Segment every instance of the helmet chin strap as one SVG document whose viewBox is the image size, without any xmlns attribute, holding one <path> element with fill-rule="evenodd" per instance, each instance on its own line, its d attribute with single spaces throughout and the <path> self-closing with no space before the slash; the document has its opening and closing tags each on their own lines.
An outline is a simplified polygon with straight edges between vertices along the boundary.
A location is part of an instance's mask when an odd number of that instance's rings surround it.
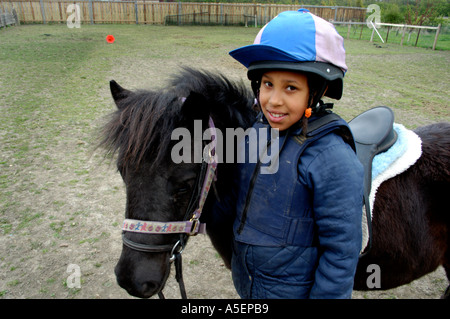
<svg viewBox="0 0 450 319">
<path fill-rule="evenodd" d="M 312 94 L 310 92 L 310 106 L 312 109 L 312 114 L 315 115 L 319 114 L 323 112 L 328 108 L 332 108 L 334 104 L 330 103 L 323 103 L 322 98 L 326 92 L 328 88 L 328 82 L 324 81 L 321 86 L 316 92 Z"/>
<path fill-rule="evenodd" d="M 253 92 L 256 99 L 259 100 L 259 96 L 260 84 L 261 81 L 252 80 L 251 83 L 251 87 Z"/>
<path fill-rule="evenodd" d="M 313 108 L 313 114 L 316 114 L 325 113 L 327 109 L 332 109 L 334 105 L 333 103 L 325 103 L 321 100 L 320 99 L 315 108 Z"/>
</svg>

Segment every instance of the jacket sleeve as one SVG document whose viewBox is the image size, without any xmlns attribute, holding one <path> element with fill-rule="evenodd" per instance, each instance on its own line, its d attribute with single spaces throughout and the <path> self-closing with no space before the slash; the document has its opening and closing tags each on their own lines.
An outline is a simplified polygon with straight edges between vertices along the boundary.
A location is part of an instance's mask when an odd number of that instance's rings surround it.
<svg viewBox="0 0 450 319">
<path fill-rule="evenodd" d="M 305 172 L 306 182 L 312 191 L 313 212 L 316 225 L 319 245 L 319 259 L 315 274 L 314 283 L 310 293 L 310 298 L 350 298 L 353 288 L 354 277 L 361 247 L 362 235 L 361 229 L 363 190 L 363 168 L 350 146 L 341 140 L 342 143 L 329 144 L 311 157 Z"/>
</svg>

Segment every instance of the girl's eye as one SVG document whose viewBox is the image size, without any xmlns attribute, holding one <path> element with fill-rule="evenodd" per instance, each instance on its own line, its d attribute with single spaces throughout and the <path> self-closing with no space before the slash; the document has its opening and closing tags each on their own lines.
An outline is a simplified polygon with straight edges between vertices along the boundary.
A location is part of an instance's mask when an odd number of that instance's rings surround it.
<svg viewBox="0 0 450 319">
<path fill-rule="evenodd" d="M 287 89 L 289 91 L 293 91 L 297 90 L 297 88 L 293 86 L 288 86 Z"/>
<path fill-rule="evenodd" d="M 264 87 L 265 86 L 268 88 L 270 88 L 274 85 L 272 83 L 268 81 L 264 81 L 263 85 L 264 83 Z"/>
</svg>

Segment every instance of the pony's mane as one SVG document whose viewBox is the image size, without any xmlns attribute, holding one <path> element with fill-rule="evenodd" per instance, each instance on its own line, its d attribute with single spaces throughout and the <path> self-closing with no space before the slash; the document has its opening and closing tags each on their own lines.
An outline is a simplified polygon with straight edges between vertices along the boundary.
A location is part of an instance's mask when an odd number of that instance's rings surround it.
<svg viewBox="0 0 450 319">
<path fill-rule="evenodd" d="M 120 154 L 119 163 L 124 166 L 131 165 L 139 165 L 146 156 L 150 156 L 153 165 L 158 165 L 170 153 L 171 137 L 172 131 L 179 126 L 183 118 L 182 107 L 185 98 L 192 93 L 201 94 L 211 105 L 211 114 L 217 113 L 214 117 L 225 122 L 227 118 L 235 127 L 240 126 L 245 127 L 251 124 L 252 113 L 251 108 L 251 95 L 243 83 L 237 84 L 231 82 L 221 75 L 186 68 L 177 76 L 173 77 L 167 88 L 159 91 L 141 90 L 130 92 L 122 99 L 116 102 L 118 109 L 112 114 L 110 119 L 103 129 L 103 139 L 100 145 L 106 148 L 108 155 Z"/>
</svg>

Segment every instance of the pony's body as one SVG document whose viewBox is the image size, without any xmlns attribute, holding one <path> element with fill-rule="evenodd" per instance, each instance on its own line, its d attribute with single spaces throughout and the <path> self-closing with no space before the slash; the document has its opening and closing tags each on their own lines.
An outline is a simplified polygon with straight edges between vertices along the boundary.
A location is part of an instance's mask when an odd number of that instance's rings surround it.
<svg viewBox="0 0 450 319">
<path fill-rule="evenodd" d="M 111 82 L 111 90 L 118 109 L 105 128 L 103 144 L 113 153 L 118 152 L 118 168 L 126 184 L 127 194 L 126 219 L 172 221 L 183 219 L 201 163 L 184 163 L 176 164 L 170 159 L 171 149 L 175 142 L 171 140 L 171 134 L 177 127 L 184 127 L 193 132 L 193 120 L 202 120 L 204 130 L 210 115 L 218 129 L 224 132 L 226 128 L 248 128 L 253 123 L 256 114 L 252 109 L 253 97 L 244 86 L 231 83 L 222 76 L 186 69 L 167 90 L 160 92 L 141 91 L 133 93 L 122 88 L 115 82 Z M 360 259 L 355 279 L 355 290 L 369 290 L 366 281 L 368 276 L 367 265 L 376 264 L 381 268 L 381 289 L 388 289 L 411 282 L 443 265 L 450 280 L 450 264 L 449 233 L 450 216 L 444 208 L 446 197 L 450 192 L 450 123 L 442 123 L 420 128 L 415 132 L 422 138 L 422 156 L 415 165 L 402 174 L 383 183 L 378 189 L 373 212 L 373 239 L 371 252 Z M 169 273 L 169 252 L 153 253 L 143 253 L 124 246 L 116 270 L 117 282 L 131 294 L 140 297 L 149 297 L 161 291 Z M 233 219 L 226 224 L 217 224 L 211 213 L 211 205 L 224 190 L 232 185 L 233 164 L 219 163 L 216 187 L 208 196 L 202 216 L 202 221 L 207 223 L 208 235 L 227 266 L 230 267 Z M 175 235 L 151 235 L 128 233 L 127 238 L 144 244 L 159 245 L 173 245 L 179 238 Z"/>
<path fill-rule="evenodd" d="M 443 265 L 450 280 L 450 265 L 449 236 L 450 216 L 446 197 L 450 192 L 450 123 L 439 123 L 419 128 L 415 131 L 420 137 L 422 141 L 422 155 L 416 163 L 405 172 L 384 182 L 379 187 L 374 205 L 373 216 L 373 246 L 369 254 L 360 259 L 355 280 L 355 290 L 367 290 L 368 265 L 375 264 L 381 268 L 381 289 L 388 289 L 406 284 L 436 269 L 439 265 Z"/>
</svg>

